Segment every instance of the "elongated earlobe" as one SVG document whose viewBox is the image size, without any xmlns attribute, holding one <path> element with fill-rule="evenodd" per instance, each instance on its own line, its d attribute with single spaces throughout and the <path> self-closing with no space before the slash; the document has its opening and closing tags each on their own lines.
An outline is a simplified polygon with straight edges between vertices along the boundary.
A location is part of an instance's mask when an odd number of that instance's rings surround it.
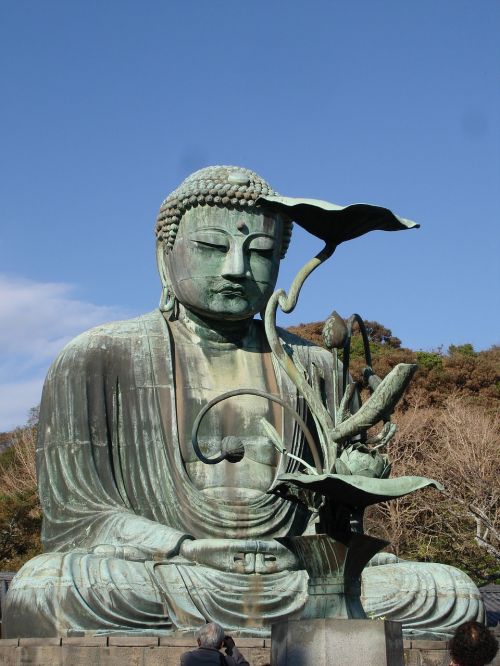
<svg viewBox="0 0 500 666">
<path fill-rule="evenodd" d="M 162 244 L 158 244 L 157 249 L 157 263 L 162 285 L 163 285 L 160 299 L 159 308 L 161 312 L 170 313 L 169 319 L 172 320 L 177 319 L 178 309 L 178 302 L 169 279 L 164 257 L 164 249 Z"/>
<path fill-rule="evenodd" d="M 163 312 L 170 312 L 174 310 L 176 298 L 173 292 L 169 286 L 163 286 L 159 305 L 159 309 Z"/>
</svg>

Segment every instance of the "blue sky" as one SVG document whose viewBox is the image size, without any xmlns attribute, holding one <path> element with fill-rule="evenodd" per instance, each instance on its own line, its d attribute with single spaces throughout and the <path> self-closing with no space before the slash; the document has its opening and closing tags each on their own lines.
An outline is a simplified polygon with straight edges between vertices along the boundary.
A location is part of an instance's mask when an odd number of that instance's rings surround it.
<svg viewBox="0 0 500 666">
<path fill-rule="evenodd" d="M 345 317 L 354 312 L 386 324 L 408 347 L 428 349 L 471 341 L 478 350 L 500 342 L 498 308 L 500 236 L 500 3 L 496 0 L 467 1 L 329 0 L 275 2 L 183 1 L 1 0 L 0 5 L 0 112 L 2 176 L 0 180 L 0 431 L 23 422 L 29 407 L 37 403 L 47 366 L 66 340 L 97 323 L 150 310 L 157 306 L 160 290 L 154 260 L 153 222 L 162 199 L 191 171 L 210 164 L 238 164 L 256 170 L 284 195 L 320 198 L 340 204 L 365 202 L 383 205 L 422 224 L 422 229 L 394 234 L 376 232 L 339 247 L 332 260 L 313 276 L 296 311 L 280 322 L 285 325 L 322 319 L 334 308 Z M 286 289 L 300 266 L 321 246 L 298 228 L 278 283 Z"/>
</svg>

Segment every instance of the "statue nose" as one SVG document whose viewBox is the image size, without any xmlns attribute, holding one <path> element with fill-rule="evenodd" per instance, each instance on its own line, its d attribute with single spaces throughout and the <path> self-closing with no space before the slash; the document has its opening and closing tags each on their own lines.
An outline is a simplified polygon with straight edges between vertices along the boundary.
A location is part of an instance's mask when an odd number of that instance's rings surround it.
<svg viewBox="0 0 500 666">
<path fill-rule="evenodd" d="M 245 273 L 245 260 L 243 250 L 241 247 L 233 246 L 228 249 L 222 270 L 222 277 L 242 277 Z"/>
</svg>

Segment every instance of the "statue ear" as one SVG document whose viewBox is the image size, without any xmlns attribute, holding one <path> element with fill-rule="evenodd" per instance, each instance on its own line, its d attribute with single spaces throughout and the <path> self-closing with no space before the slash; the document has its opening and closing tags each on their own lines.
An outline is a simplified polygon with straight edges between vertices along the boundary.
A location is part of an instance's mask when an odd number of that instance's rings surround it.
<svg viewBox="0 0 500 666">
<path fill-rule="evenodd" d="M 165 245 L 160 241 L 157 245 L 157 265 L 163 287 L 159 305 L 159 309 L 163 312 L 170 312 L 174 313 L 177 300 L 172 288 L 167 263 L 165 260 Z"/>
<path fill-rule="evenodd" d="M 157 242 L 156 247 L 156 251 L 157 265 L 160 276 L 161 281 L 164 286 L 169 282 L 168 278 L 166 265 L 165 258 L 165 248 L 163 242 Z"/>
</svg>

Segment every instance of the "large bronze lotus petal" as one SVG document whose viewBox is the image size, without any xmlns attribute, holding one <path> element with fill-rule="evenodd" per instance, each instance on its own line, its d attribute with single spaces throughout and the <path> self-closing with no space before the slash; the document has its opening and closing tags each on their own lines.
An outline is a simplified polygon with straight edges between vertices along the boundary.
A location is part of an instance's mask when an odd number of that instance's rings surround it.
<svg viewBox="0 0 500 666">
<path fill-rule="evenodd" d="M 417 228 L 421 225 L 410 220 L 396 216 L 387 208 L 366 204 L 355 204 L 343 207 L 321 200 L 264 195 L 257 200 L 257 204 L 263 204 L 270 210 L 283 213 L 312 234 L 328 243 L 336 245 L 363 235 L 374 230 L 394 231 Z"/>
<path fill-rule="evenodd" d="M 355 509 L 365 508 L 370 505 L 401 497 L 417 490 L 429 487 L 433 487 L 439 490 L 443 490 L 443 486 L 435 480 L 418 476 L 407 476 L 389 479 L 379 479 L 356 475 L 336 475 L 328 474 L 318 475 L 296 474 L 285 474 L 279 476 L 271 492 L 281 495 L 286 495 L 289 487 L 295 487 L 325 496 L 332 500 L 337 504 L 342 505 Z"/>
</svg>

